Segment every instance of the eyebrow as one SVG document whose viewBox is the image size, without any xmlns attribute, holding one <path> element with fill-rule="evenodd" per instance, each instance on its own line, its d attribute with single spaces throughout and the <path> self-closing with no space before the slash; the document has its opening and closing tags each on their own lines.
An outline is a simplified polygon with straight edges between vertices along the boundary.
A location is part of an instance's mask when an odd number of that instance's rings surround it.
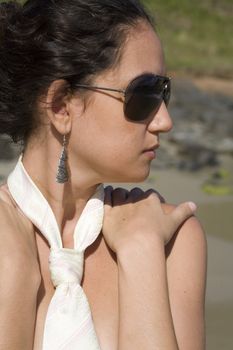
<svg viewBox="0 0 233 350">
<path fill-rule="evenodd" d="M 133 75 L 135 76 L 127 80 L 128 83 L 133 80 L 144 75 L 148 75 L 149 74 L 161 76 L 167 77 L 167 73 L 166 69 L 161 69 L 163 70 L 155 71 L 157 72 L 153 71 L 146 70 L 140 73 L 141 74 Z"/>
<path fill-rule="evenodd" d="M 143 71 L 143 73 L 139 75 L 140 77 L 140 75 L 149 74 L 157 75 L 162 76 L 166 76 L 166 69 L 161 69 L 163 70 L 159 70 L 155 72 L 156 71 Z"/>
<path fill-rule="evenodd" d="M 167 74 L 166 70 L 162 70 L 158 72 L 157 70 L 157 72 L 151 71 L 147 70 L 149 71 L 144 71 L 139 74 L 135 75 L 129 79 L 124 83 L 125 89 L 129 84 L 130 82 L 142 76 L 150 74 L 148 75 L 156 75 L 166 77 L 168 77 Z"/>
</svg>

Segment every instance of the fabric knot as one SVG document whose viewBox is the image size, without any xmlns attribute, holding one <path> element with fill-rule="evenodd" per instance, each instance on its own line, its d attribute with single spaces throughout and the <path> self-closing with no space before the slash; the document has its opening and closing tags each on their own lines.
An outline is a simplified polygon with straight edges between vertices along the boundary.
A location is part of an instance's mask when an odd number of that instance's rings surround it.
<svg viewBox="0 0 233 350">
<path fill-rule="evenodd" d="M 51 274 L 51 278 L 54 286 L 56 287 L 62 284 L 73 283 L 81 284 L 83 273 L 84 252 L 80 252 L 76 250 L 62 248 L 57 250 L 53 250 L 51 249 L 50 253 L 49 262 L 49 266 Z"/>
</svg>

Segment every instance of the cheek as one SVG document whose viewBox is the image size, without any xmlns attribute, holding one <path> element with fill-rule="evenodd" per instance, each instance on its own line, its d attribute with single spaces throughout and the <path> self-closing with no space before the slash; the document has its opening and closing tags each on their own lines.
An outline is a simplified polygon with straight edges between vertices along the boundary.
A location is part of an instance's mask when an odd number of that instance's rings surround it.
<svg viewBox="0 0 233 350">
<path fill-rule="evenodd" d="M 73 145 L 74 154 L 80 165 L 80 161 L 88 167 L 92 168 L 100 175 L 104 182 L 112 182 L 143 181 L 148 174 L 148 165 L 142 157 L 141 154 L 143 148 L 145 135 L 145 126 L 132 123 L 126 120 L 122 112 L 122 103 L 116 102 L 115 108 L 102 104 L 99 108 L 97 105 L 93 106 L 93 112 L 78 119 L 72 131 Z"/>
<path fill-rule="evenodd" d="M 79 125 L 82 132 L 80 136 L 80 145 L 85 144 L 91 152 L 100 154 L 109 160 L 116 160 L 121 158 L 123 150 L 130 150 L 130 154 L 133 147 L 132 143 L 140 140 L 136 135 L 137 130 L 133 124 L 125 120 L 123 109 L 123 103 L 110 97 L 102 96 L 96 98 L 88 113 L 82 120 L 82 124 Z"/>
<path fill-rule="evenodd" d="M 96 125 L 96 127 L 86 128 L 83 132 L 80 138 L 78 148 L 80 151 L 85 150 L 87 156 L 87 153 L 91 159 L 111 164 L 119 163 L 119 161 L 123 162 L 124 160 L 128 162 L 132 159 L 137 152 L 137 148 L 136 141 L 138 138 L 130 134 L 118 127 L 110 127 L 107 124 L 103 129 L 102 126 Z"/>
</svg>

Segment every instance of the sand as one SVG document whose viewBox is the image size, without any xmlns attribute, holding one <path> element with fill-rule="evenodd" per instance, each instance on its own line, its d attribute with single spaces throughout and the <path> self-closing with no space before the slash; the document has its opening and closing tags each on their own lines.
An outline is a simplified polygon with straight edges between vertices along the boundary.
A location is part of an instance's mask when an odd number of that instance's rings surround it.
<svg viewBox="0 0 233 350">
<path fill-rule="evenodd" d="M 233 249 L 233 196 L 212 196 L 208 195 L 201 190 L 201 186 L 209 175 L 210 170 L 206 170 L 196 173 L 184 173 L 173 169 L 165 170 L 156 170 L 156 163 L 152 165 L 150 176 L 146 182 L 137 184 L 112 184 L 116 187 L 121 187 L 132 188 L 138 186 L 144 189 L 153 188 L 159 191 L 169 203 L 179 203 L 183 201 L 190 200 L 195 201 L 198 206 L 197 215 L 201 222 L 206 232 L 208 244 L 208 274 L 206 300 L 206 319 L 207 341 L 207 350 L 228 350 L 233 349 L 233 338 L 232 334 L 233 326 Z M 0 176 L 2 182 L 16 164 L 14 160 L 9 162 L 0 162 Z M 229 163 L 224 166 L 231 170 L 233 164 Z"/>
</svg>

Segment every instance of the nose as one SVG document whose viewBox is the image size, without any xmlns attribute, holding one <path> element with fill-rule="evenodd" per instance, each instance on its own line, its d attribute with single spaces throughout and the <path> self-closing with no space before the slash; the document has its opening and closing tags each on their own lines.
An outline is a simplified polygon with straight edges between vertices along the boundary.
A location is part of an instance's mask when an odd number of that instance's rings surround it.
<svg viewBox="0 0 233 350">
<path fill-rule="evenodd" d="M 167 108 L 164 102 L 163 102 L 160 107 L 159 109 L 154 116 L 154 117 L 150 122 L 148 126 L 148 130 L 151 132 L 168 132 L 172 129 L 173 125 L 173 123 L 170 116 Z"/>
</svg>

